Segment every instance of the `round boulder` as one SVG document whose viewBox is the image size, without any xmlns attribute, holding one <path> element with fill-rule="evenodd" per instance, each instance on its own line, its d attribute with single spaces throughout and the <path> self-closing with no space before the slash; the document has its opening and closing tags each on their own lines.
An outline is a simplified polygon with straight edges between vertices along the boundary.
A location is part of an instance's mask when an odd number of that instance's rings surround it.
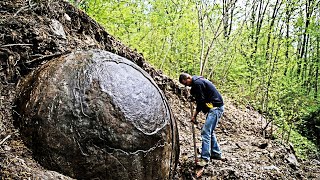
<svg viewBox="0 0 320 180">
<path fill-rule="evenodd" d="M 72 53 L 50 61 L 27 77 L 20 85 L 20 94 L 16 102 L 15 123 L 19 128 L 26 143 L 33 152 L 35 159 L 46 168 L 60 172 L 72 177 L 82 179 L 172 179 L 177 163 L 179 153 L 178 134 L 176 124 L 164 95 L 149 75 L 134 63 L 117 55 L 101 50 L 91 50 Z"/>
</svg>

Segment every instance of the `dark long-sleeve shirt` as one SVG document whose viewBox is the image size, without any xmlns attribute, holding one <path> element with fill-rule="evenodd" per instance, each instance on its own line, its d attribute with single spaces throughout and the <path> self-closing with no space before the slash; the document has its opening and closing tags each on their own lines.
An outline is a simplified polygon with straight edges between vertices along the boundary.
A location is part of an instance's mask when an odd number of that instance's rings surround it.
<svg viewBox="0 0 320 180">
<path fill-rule="evenodd" d="M 214 107 L 220 107 L 224 105 L 222 96 L 221 95 L 213 84 L 208 80 L 200 76 L 192 76 L 191 95 L 195 98 L 197 106 L 196 110 L 199 112 L 201 111 L 205 113 L 206 113 L 210 110 L 209 109 L 206 105 L 206 103 L 212 103 Z"/>
</svg>

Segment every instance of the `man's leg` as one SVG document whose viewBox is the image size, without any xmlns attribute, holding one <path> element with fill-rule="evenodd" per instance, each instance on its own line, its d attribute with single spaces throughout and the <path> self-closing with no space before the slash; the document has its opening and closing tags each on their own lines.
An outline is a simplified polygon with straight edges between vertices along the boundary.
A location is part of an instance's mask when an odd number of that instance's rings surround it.
<svg viewBox="0 0 320 180">
<path fill-rule="evenodd" d="M 221 158 L 221 151 L 218 143 L 217 140 L 215 132 L 215 129 L 223 113 L 224 109 L 223 105 L 222 107 L 218 108 L 214 110 L 213 123 L 212 129 L 211 142 L 212 147 L 211 152 L 211 157 L 219 159 Z"/>
<path fill-rule="evenodd" d="M 214 119 L 215 114 L 213 109 L 211 109 L 208 114 L 204 125 L 203 125 L 201 134 L 202 138 L 202 146 L 201 157 L 207 161 L 211 160 L 210 159 L 211 153 L 211 144 L 212 134 Z"/>
</svg>

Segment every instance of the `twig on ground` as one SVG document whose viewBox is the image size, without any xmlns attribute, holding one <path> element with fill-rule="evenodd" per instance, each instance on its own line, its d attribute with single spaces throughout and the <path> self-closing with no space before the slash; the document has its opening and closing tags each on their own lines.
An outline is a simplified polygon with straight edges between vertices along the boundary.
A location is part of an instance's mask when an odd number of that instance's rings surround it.
<svg viewBox="0 0 320 180">
<path fill-rule="evenodd" d="M 13 17 L 17 16 L 17 14 L 28 7 L 29 6 L 24 6 L 22 7 L 15 13 Z"/>
<path fill-rule="evenodd" d="M 27 9 L 31 8 L 36 5 L 36 3 L 32 4 L 31 3 L 30 1 L 29 1 L 27 6 L 24 6 L 19 9 L 14 15 L 13 17 L 17 16 L 18 14 L 19 13 L 24 10 Z"/>
<path fill-rule="evenodd" d="M 1 146 L 5 141 L 11 137 L 11 135 L 9 135 L 5 137 L 0 143 Z"/>
<path fill-rule="evenodd" d="M 234 144 L 240 149 L 243 150 L 243 148 L 237 143 Z"/>
<path fill-rule="evenodd" d="M 59 52 L 54 54 L 41 56 L 42 57 L 36 58 L 26 62 L 26 64 L 30 64 L 44 59 L 51 58 L 63 55 L 69 53 L 70 53 L 70 51 L 67 51 L 63 52 Z"/>
<path fill-rule="evenodd" d="M 5 45 L 1 45 L 1 47 L 5 47 L 18 46 L 31 46 L 34 44 L 7 44 Z"/>
<path fill-rule="evenodd" d="M 262 128 L 261 132 L 264 132 L 267 128 L 269 125 L 273 120 L 271 120 L 264 126 L 266 127 Z"/>
</svg>

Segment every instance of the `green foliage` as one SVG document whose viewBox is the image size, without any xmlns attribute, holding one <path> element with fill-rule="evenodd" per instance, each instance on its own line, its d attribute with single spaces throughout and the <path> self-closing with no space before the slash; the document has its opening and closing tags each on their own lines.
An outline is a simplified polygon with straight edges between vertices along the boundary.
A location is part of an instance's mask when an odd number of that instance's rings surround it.
<svg viewBox="0 0 320 180">
<path fill-rule="evenodd" d="M 319 151 L 319 147 L 316 146 L 313 141 L 310 140 L 304 136 L 296 129 L 290 129 L 291 124 L 288 124 L 288 122 L 286 122 L 282 124 L 278 118 L 279 122 L 277 122 L 277 124 L 281 124 L 281 127 L 278 127 L 275 133 L 275 137 L 281 140 L 283 141 L 281 142 L 287 143 L 287 141 L 293 144 L 297 156 L 301 159 L 318 158 L 320 155 Z"/>
<path fill-rule="evenodd" d="M 319 149 L 314 143 L 303 136 L 299 133 L 297 131 L 293 130 L 291 133 L 290 140 L 294 145 L 294 147 L 299 158 L 304 159 L 312 158 L 316 158 L 316 155 L 319 155 Z M 310 156 L 311 154 L 311 158 Z"/>
<path fill-rule="evenodd" d="M 293 123 L 305 129 L 298 131 L 314 140 L 311 135 L 318 128 L 309 126 L 316 126 L 309 123 L 307 116 L 319 110 L 320 94 L 319 90 L 320 82 L 317 76 L 320 64 L 319 42 L 320 38 L 319 24 L 320 10 L 312 0 L 309 5 L 314 7 L 310 17 L 306 18 L 306 1 L 274 1 L 267 5 L 264 17 L 262 12 L 258 12 L 259 8 L 253 9 L 254 5 L 258 6 L 262 1 L 248 1 L 246 6 L 236 3 L 231 20 L 230 12 L 228 17 L 223 12 L 223 1 L 198 1 L 178 0 L 174 1 L 146 0 L 84 0 L 78 5 L 92 17 L 104 26 L 108 32 L 126 44 L 142 53 L 151 64 L 173 78 L 177 78 L 179 73 L 183 71 L 192 74 L 199 74 L 200 68 L 204 66 L 203 75 L 215 82 L 223 93 L 234 98 L 240 103 L 253 105 L 257 109 L 266 115 L 280 127 Z M 308 148 L 313 152 L 315 147 L 294 132 L 292 139 L 298 142 L 297 147 Z M 274 7 L 277 14 L 273 17 Z M 305 141 L 304 145 L 300 144 L 301 140 Z M 313 116 L 319 119 L 320 114 Z M 309 22 L 308 27 L 306 22 L 307 18 Z M 306 152 L 298 150 L 303 154 Z"/>
<path fill-rule="evenodd" d="M 104 25 L 107 31 L 118 38 L 124 43 L 135 49 L 138 49 L 156 68 L 160 69 L 170 76 L 176 76 L 182 71 L 186 71 L 190 73 L 195 73 L 199 63 L 197 59 L 198 49 L 198 28 L 196 19 L 192 18 L 197 16 L 194 5 L 190 2 L 184 1 L 147 1 L 143 0 L 127 1 L 121 1 L 113 0 L 109 1 L 103 0 L 87 0 L 88 6 L 86 11 L 89 15 L 99 22 Z"/>
<path fill-rule="evenodd" d="M 297 123 L 297 129 L 299 132 L 300 133 L 305 136 L 309 138 L 308 139 L 314 142 L 319 146 L 320 146 L 320 137 L 318 136 L 316 136 L 320 134 L 320 119 L 319 112 L 320 114 L 320 109 L 319 105 L 317 106 L 313 106 L 309 107 L 305 113 L 300 117 L 299 116 L 299 120 Z"/>
</svg>

